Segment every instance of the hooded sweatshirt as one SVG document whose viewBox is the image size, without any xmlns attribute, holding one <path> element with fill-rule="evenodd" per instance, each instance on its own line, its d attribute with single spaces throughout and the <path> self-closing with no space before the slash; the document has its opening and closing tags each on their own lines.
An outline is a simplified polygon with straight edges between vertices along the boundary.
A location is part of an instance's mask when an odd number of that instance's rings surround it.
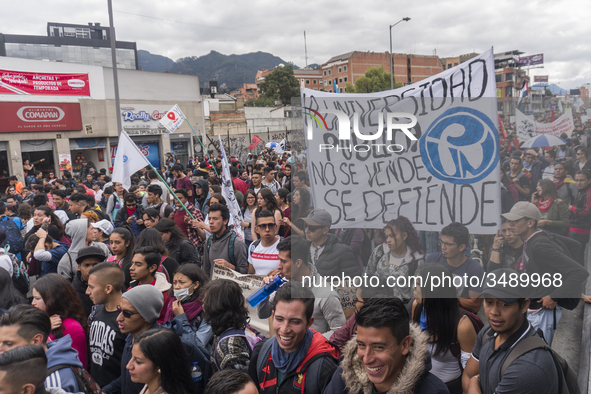
<svg viewBox="0 0 591 394">
<path fill-rule="evenodd" d="M 83 366 L 79 359 L 77 351 L 72 348 L 72 338 L 68 335 L 47 343 L 47 348 L 46 355 L 48 360 L 47 367 L 48 370 L 58 365 L 66 365 L 83 368 Z M 60 388 L 69 393 L 79 393 L 83 388 L 79 387 L 74 373 L 71 368 L 66 367 L 56 371 L 47 377 L 45 381 L 45 386 L 47 389 L 52 388 Z"/>
<path fill-rule="evenodd" d="M 427 347 L 427 336 L 420 329 L 418 325 L 411 323 L 410 327 L 411 345 L 403 367 L 397 379 L 386 393 L 391 394 L 440 394 L 449 393 L 447 387 L 441 380 L 430 373 L 431 365 L 430 357 Z M 339 367 L 334 374 L 331 381 L 324 391 L 324 394 L 348 393 L 352 394 L 375 393 L 375 389 L 362 362 L 357 353 L 357 345 L 355 337 L 344 346 L 344 357 Z"/>
<path fill-rule="evenodd" d="M 66 225 L 66 234 L 71 238 L 72 242 L 69 250 L 62 258 L 59 263 L 57 273 L 72 281 L 77 271 L 77 264 L 76 260 L 78 256 L 79 251 L 86 246 L 86 236 L 88 225 L 88 220 L 84 218 L 69 221 Z M 104 243 L 91 242 L 90 245 L 99 247 L 108 258 L 111 254 L 110 251 Z"/>
<path fill-rule="evenodd" d="M 204 216 L 207 216 L 209 208 L 206 204 L 211 196 L 209 192 L 209 182 L 205 179 L 201 179 L 196 182 L 196 189 L 198 184 L 203 191 L 203 195 L 199 196 L 195 193 L 195 198 L 194 205 L 201 211 Z"/>
</svg>

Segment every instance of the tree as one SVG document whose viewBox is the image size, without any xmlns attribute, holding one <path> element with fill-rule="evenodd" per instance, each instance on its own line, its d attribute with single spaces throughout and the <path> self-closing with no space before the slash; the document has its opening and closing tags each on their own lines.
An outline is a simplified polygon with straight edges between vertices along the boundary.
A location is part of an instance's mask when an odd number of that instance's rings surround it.
<svg viewBox="0 0 591 394">
<path fill-rule="evenodd" d="M 369 93 L 390 90 L 390 73 L 386 73 L 381 67 L 372 67 L 366 71 L 364 76 L 359 78 L 352 86 L 349 82 L 346 86 L 346 93 Z M 402 87 L 402 83 L 396 83 L 394 78 L 394 88 Z"/>
<path fill-rule="evenodd" d="M 296 97 L 300 95 L 300 90 L 298 81 L 294 76 L 293 68 L 290 64 L 286 66 L 279 66 L 275 68 L 273 72 L 266 76 L 264 81 L 259 86 L 261 93 L 260 97 L 265 98 L 260 101 L 267 102 L 272 99 L 273 101 L 280 100 L 285 105 L 289 105 L 292 97 Z"/>
</svg>

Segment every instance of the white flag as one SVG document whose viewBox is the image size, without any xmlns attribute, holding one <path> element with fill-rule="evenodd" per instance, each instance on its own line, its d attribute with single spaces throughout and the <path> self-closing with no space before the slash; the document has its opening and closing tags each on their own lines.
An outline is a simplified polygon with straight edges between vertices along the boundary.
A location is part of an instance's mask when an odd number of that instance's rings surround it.
<svg viewBox="0 0 591 394">
<path fill-rule="evenodd" d="M 579 107 L 584 105 L 584 101 L 579 97 L 574 103 L 573 105 Z"/>
<path fill-rule="evenodd" d="M 562 103 L 559 99 L 558 104 L 559 110 L 560 112 L 564 112 L 562 104 Z"/>
<path fill-rule="evenodd" d="M 162 119 L 161 117 L 159 124 L 166 128 L 170 133 L 174 133 L 181 125 L 185 121 L 185 117 L 180 108 L 175 104 L 165 115 Z"/>
<path fill-rule="evenodd" d="M 114 182 L 121 182 L 124 188 L 127 189 L 131 186 L 131 175 L 145 167 L 150 165 L 149 161 L 146 158 L 139 150 L 136 145 L 126 133 L 122 131 L 120 137 L 114 162 L 112 180 Z"/>
<path fill-rule="evenodd" d="M 221 137 L 218 134 L 220 146 L 220 152 L 222 156 L 222 195 L 226 200 L 228 208 L 230 212 L 230 219 L 228 223 L 229 226 L 233 224 L 236 233 L 244 242 L 244 230 L 241 224 L 243 220 L 242 212 L 238 203 L 235 197 L 232 185 L 232 182 L 229 165 L 222 141 Z"/>
<path fill-rule="evenodd" d="M 286 141 L 284 138 L 280 143 L 276 145 L 274 149 L 273 149 L 276 154 L 281 155 L 283 154 L 285 150 Z"/>
</svg>

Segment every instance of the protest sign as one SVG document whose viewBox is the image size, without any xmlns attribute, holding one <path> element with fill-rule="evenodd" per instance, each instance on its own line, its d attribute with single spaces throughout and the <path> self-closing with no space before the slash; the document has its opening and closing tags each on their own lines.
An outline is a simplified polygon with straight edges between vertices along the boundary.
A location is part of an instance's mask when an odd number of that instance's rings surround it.
<svg viewBox="0 0 591 394">
<path fill-rule="evenodd" d="M 236 282 L 240 287 L 245 298 L 247 298 L 256 291 L 263 285 L 262 281 L 265 276 L 259 275 L 248 275 L 242 274 L 216 263 L 214 267 L 212 280 L 219 279 L 227 279 Z M 250 321 L 250 325 L 255 328 L 264 335 L 268 337 L 269 335 L 269 321 L 266 319 L 259 319 L 255 308 L 252 308 L 246 301 L 246 305 L 249 311 Z"/>
<path fill-rule="evenodd" d="M 500 224 L 500 185 L 498 121 L 493 53 L 492 49 L 455 67 L 416 83 L 394 90 L 368 94 L 335 94 L 302 88 L 302 108 L 305 136 L 308 153 L 308 167 L 314 207 L 326 209 L 332 216 L 334 228 L 383 228 L 387 222 L 401 215 L 408 217 L 416 229 L 438 231 L 450 222 L 460 222 L 467 226 L 471 233 L 494 234 Z"/>
<path fill-rule="evenodd" d="M 243 220 L 242 212 L 235 196 L 233 188 L 229 165 L 221 137 L 219 135 L 220 151 L 222 158 L 222 195 L 226 200 L 230 213 L 230 219 L 227 226 L 233 226 L 237 235 L 244 241 L 244 229 L 241 224 Z"/>
<path fill-rule="evenodd" d="M 574 131 L 574 123 L 571 108 L 567 111 L 559 118 L 552 123 L 546 124 L 539 123 L 516 109 L 517 114 L 516 119 L 516 127 L 518 140 L 522 142 L 542 134 L 549 134 L 560 137 L 565 132 L 570 139 L 573 129 Z"/>
</svg>

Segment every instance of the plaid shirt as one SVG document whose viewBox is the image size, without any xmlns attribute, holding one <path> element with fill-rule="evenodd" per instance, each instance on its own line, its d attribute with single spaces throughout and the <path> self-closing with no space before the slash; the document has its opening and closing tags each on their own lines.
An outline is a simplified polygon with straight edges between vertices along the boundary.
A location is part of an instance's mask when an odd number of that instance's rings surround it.
<svg viewBox="0 0 591 394">
<path fill-rule="evenodd" d="M 203 241 L 199 236 L 197 230 L 193 228 L 188 224 L 186 224 L 186 229 L 185 233 L 189 239 L 193 244 L 197 249 Z M 186 207 L 195 219 L 203 221 L 204 219 L 202 212 L 191 203 L 187 203 Z M 188 215 L 185 210 L 177 207 L 176 209 L 175 216 L 179 215 L 181 220 L 184 220 L 184 217 Z"/>
</svg>

